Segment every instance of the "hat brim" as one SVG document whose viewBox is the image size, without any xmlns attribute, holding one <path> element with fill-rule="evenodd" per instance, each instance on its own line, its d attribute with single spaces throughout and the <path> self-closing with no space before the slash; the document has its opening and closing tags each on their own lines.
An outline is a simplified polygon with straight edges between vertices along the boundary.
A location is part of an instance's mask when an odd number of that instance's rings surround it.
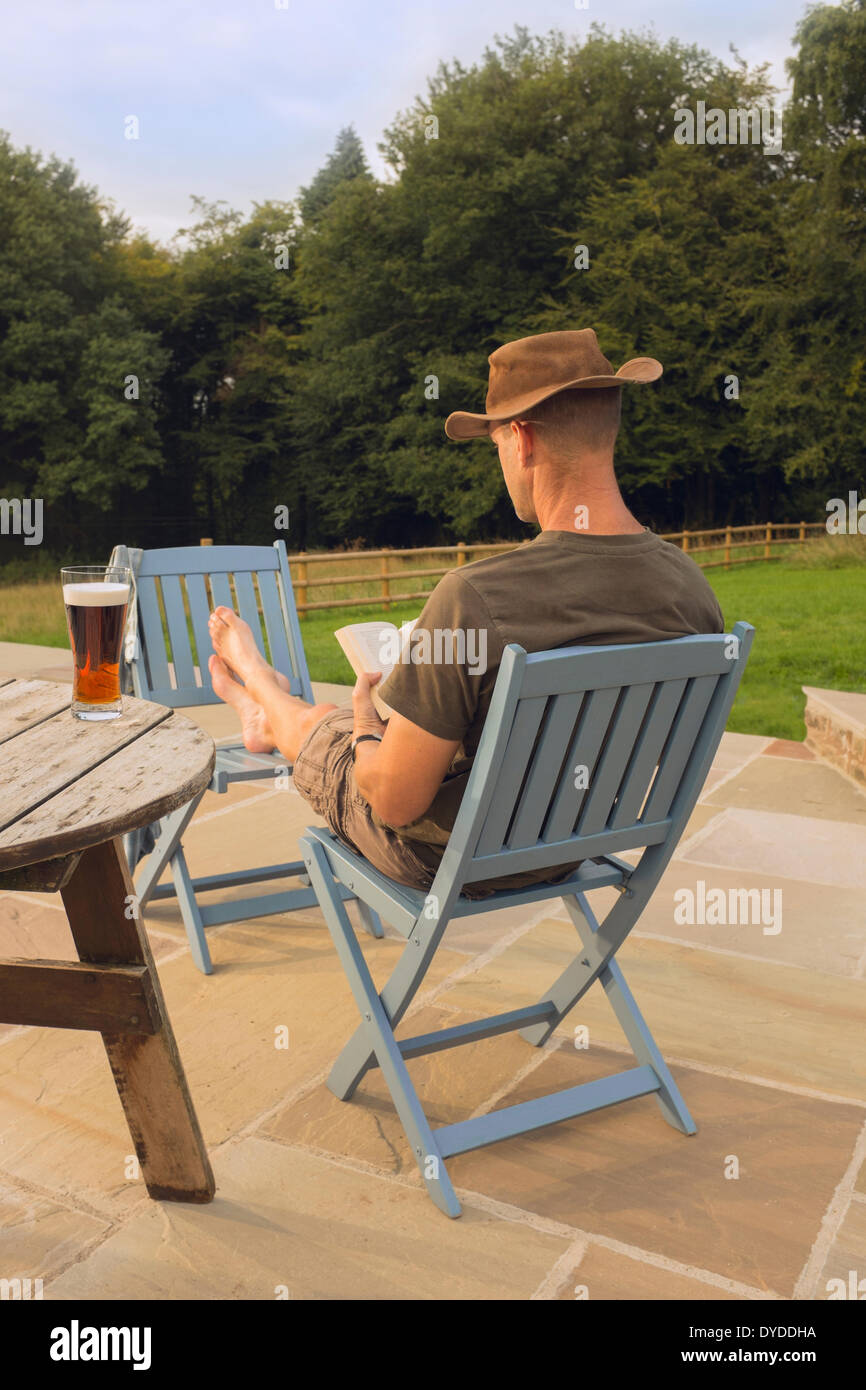
<svg viewBox="0 0 866 1390">
<path fill-rule="evenodd" d="M 444 427 L 447 436 L 455 441 L 488 435 L 490 423 L 505 421 L 526 413 L 541 402 L 565 390 L 593 389 L 631 384 L 647 384 L 658 379 L 663 374 L 663 366 L 658 360 L 648 357 L 641 357 L 629 360 L 615 373 L 582 378 L 549 388 L 544 388 L 509 403 L 509 408 L 493 415 L 457 411 L 448 416 Z"/>
</svg>

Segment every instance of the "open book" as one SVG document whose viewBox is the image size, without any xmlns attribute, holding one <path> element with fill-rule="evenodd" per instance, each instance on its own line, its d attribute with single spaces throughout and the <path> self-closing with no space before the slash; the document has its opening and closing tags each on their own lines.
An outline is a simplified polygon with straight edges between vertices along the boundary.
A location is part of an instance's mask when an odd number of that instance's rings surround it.
<svg viewBox="0 0 866 1390">
<path fill-rule="evenodd" d="M 371 694 L 374 705 L 381 718 L 386 721 L 393 711 L 379 696 L 378 690 L 402 658 L 418 619 L 407 621 L 399 627 L 387 621 L 364 622 L 348 625 L 335 631 L 335 635 L 355 674 L 382 672 L 382 680 L 372 689 Z"/>
</svg>

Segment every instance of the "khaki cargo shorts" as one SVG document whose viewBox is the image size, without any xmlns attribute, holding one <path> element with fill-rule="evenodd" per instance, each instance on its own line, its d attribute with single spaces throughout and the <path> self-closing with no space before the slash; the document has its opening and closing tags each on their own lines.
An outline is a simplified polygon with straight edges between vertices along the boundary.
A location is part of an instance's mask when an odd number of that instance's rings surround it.
<svg viewBox="0 0 866 1390">
<path fill-rule="evenodd" d="M 375 822 L 369 805 L 357 789 L 351 746 L 353 734 L 353 712 L 351 707 L 341 707 L 329 713 L 315 726 L 299 750 L 293 769 L 293 779 L 296 789 L 311 807 L 344 842 L 390 878 L 409 887 L 426 890 L 432 885 L 436 871 L 420 859 L 409 843 L 388 827 Z"/>
<path fill-rule="evenodd" d="M 432 845 L 417 843 L 417 848 L 388 827 L 375 821 L 370 806 L 357 789 L 351 746 L 353 734 L 353 712 L 351 707 L 341 707 L 329 713 L 315 726 L 302 745 L 294 764 L 293 777 L 295 788 L 311 807 L 342 840 L 382 872 L 397 882 L 426 892 L 432 885 L 442 852 Z M 540 882 L 555 883 L 570 876 L 578 865 L 572 864 L 564 868 L 529 872 L 464 886 L 463 897 L 481 899 L 498 890 L 519 888 Z"/>
</svg>

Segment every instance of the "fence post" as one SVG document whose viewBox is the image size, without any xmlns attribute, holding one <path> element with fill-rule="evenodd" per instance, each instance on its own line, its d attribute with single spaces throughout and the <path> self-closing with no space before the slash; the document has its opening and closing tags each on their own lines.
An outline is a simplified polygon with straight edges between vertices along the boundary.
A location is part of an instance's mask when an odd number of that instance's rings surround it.
<svg viewBox="0 0 866 1390">
<path fill-rule="evenodd" d="M 466 562 L 466 547 L 465 542 L 461 541 L 457 544 L 457 566 L 463 566 Z"/>
<path fill-rule="evenodd" d="M 381 558 L 380 565 L 382 580 L 382 594 L 385 609 L 389 610 L 391 605 L 390 600 L 389 567 L 389 556 L 386 552 Z"/>
<path fill-rule="evenodd" d="M 689 533 L 687 530 L 683 530 L 682 535 L 682 550 L 687 553 L 689 549 Z"/>
<path fill-rule="evenodd" d="M 732 528 L 728 524 L 725 534 L 725 568 L 729 570 L 731 559 Z"/>
<path fill-rule="evenodd" d="M 302 621 L 306 616 L 307 596 L 307 571 L 306 552 L 301 552 L 301 557 L 297 562 L 297 578 L 296 582 L 297 598 L 296 605 L 299 617 Z"/>
<path fill-rule="evenodd" d="M 800 524 L 799 535 L 799 539 L 802 544 L 806 540 L 805 531 L 805 523 L 801 520 Z"/>
<path fill-rule="evenodd" d="M 765 540 L 764 559 L 770 559 L 770 549 L 772 538 L 772 523 L 768 522 L 766 526 Z"/>
</svg>

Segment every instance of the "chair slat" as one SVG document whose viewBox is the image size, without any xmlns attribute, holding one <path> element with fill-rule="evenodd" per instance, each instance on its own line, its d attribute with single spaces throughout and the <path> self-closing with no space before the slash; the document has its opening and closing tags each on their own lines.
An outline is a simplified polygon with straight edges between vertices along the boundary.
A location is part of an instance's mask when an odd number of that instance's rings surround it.
<svg viewBox="0 0 866 1390">
<path fill-rule="evenodd" d="M 266 656 L 262 634 L 262 627 L 255 590 L 251 574 L 247 572 L 235 572 L 233 577 L 237 596 L 240 615 L 250 627 L 261 655 Z"/>
<path fill-rule="evenodd" d="M 528 656 L 522 695 L 526 697 L 548 696 L 564 692 L 615 686 L 621 688 L 632 685 L 684 677 L 727 674 L 732 666 L 718 635 L 697 635 L 643 644 L 564 648 L 547 653 L 534 653 Z"/>
<path fill-rule="evenodd" d="M 697 739 L 702 724 L 719 679 L 717 676 L 702 676 L 692 681 L 683 698 L 672 726 L 668 741 L 671 751 L 669 755 L 663 750 L 658 773 L 641 816 L 642 822 L 652 822 L 666 817 Z"/>
<path fill-rule="evenodd" d="M 547 822 L 542 831 L 544 842 L 558 842 L 570 835 L 587 794 L 588 786 L 577 786 L 575 772 L 576 766 L 585 766 L 590 781 L 620 693 L 618 686 L 588 693 L 584 701 L 579 726 L 574 737 L 562 778 Z"/>
<path fill-rule="evenodd" d="M 662 682 L 655 687 L 652 704 L 621 786 L 614 813 L 609 822 L 614 830 L 637 822 L 639 812 L 687 684 L 686 678 L 673 681 Z"/>
<path fill-rule="evenodd" d="M 227 572 L 222 572 L 213 571 L 208 574 L 213 598 L 213 607 L 222 606 L 234 608 L 234 602 Z"/>
<path fill-rule="evenodd" d="M 196 685 L 193 669 L 193 662 L 182 592 L 179 577 L 171 574 L 162 579 L 163 600 L 168 628 L 174 670 L 175 684 L 178 690 L 194 689 Z"/>
<path fill-rule="evenodd" d="M 515 800 L 519 792 L 547 704 L 547 699 L 523 700 L 518 707 L 502 762 L 496 795 L 485 820 L 475 851 L 477 855 L 494 854 L 501 848 L 513 812 Z"/>
<path fill-rule="evenodd" d="M 273 546 L 237 546 L 227 545 L 208 547 L 189 546 L 148 550 L 143 553 L 139 573 L 140 577 L 159 577 L 166 575 L 188 576 L 192 574 L 228 573 L 255 570 L 278 570 L 280 561 Z"/>
<path fill-rule="evenodd" d="M 155 579 L 139 576 L 137 582 L 138 607 L 145 662 L 144 674 L 148 684 L 148 690 L 144 691 L 144 681 L 142 681 L 142 698 L 151 698 L 149 692 L 158 687 L 164 688 L 170 686 L 166 645 Z"/>
<path fill-rule="evenodd" d="M 280 602 L 284 611 L 287 636 L 292 659 L 292 669 L 298 680 L 300 687 L 298 693 L 305 699 L 312 702 L 315 698 L 312 690 L 296 606 L 285 544 L 284 540 L 274 541 L 274 552 L 278 562 Z"/>
<path fill-rule="evenodd" d="M 213 688 L 208 667 L 208 660 L 213 651 L 207 624 L 210 608 L 204 574 L 188 574 L 186 581 L 188 600 L 196 647 L 197 662 L 201 675 L 202 687 Z"/>
<path fill-rule="evenodd" d="M 583 698 L 581 693 L 553 697 L 546 722 L 507 840 L 508 847 L 512 849 L 524 848 L 538 841 L 541 826 L 550 804 L 563 763 L 563 750 L 576 723 Z"/>
<path fill-rule="evenodd" d="M 293 682 L 293 693 L 302 695 L 297 672 L 292 661 L 286 637 L 285 624 L 280 600 L 276 572 L 259 571 L 258 576 L 259 591 L 261 596 L 264 621 L 271 653 L 271 663 L 274 667 Z"/>
<path fill-rule="evenodd" d="M 589 835 L 599 832 L 607 823 L 613 807 L 613 803 L 648 707 L 653 690 L 653 684 L 632 685 L 625 693 L 612 722 L 604 750 L 591 782 L 588 796 L 579 819 L 578 828 L 581 835 Z"/>
</svg>

